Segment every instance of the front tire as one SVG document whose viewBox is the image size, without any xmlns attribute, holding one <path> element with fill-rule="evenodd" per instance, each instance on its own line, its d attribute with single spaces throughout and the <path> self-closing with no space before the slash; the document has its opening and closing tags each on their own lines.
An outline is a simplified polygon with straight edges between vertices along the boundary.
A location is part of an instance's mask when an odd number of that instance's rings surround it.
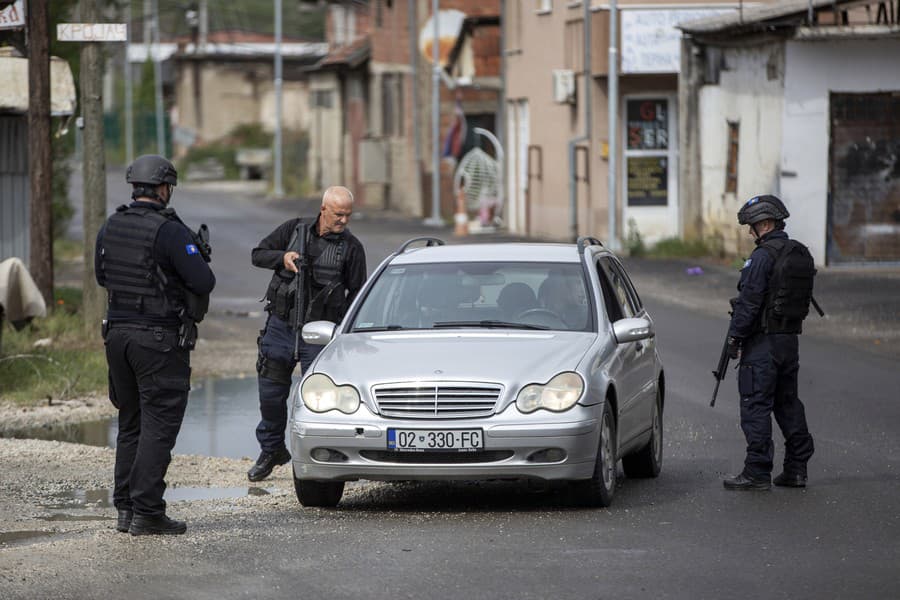
<svg viewBox="0 0 900 600">
<path fill-rule="evenodd" d="M 654 405 L 651 429 L 651 437 L 645 446 L 636 452 L 622 459 L 624 473 L 629 478 L 655 478 L 660 474 L 663 457 L 662 401 L 659 387 L 657 387 L 656 399 Z"/>
<path fill-rule="evenodd" d="M 294 483 L 296 495 L 301 505 L 305 507 L 334 507 L 339 503 L 343 493 L 344 487 L 344 482 L 340 481 L 336 482 L 328 481 L 304 480 L 298 478 L 294 474 Z"/>
<path fill-rule="evenodd" d="M 617 472 L 616 443 L 616 425 L 612 415 L 609 402 L 605 402 L 601 418 L 599 444 L 593 474 L 590 480 L 573 482 L 572 487 L 576 504 L 588 507 L 607 507 L 611 505 L 615 491 Z"/>
</svg>

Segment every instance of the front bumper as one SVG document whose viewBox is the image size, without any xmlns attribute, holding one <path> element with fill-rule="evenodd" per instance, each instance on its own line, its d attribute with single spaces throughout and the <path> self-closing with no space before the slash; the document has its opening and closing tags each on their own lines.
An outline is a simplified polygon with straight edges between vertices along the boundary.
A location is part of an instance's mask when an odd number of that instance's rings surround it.
<svg viewBox="0 0 900 600">
<path fill-rule="evenodd" d="M 585 407 L 579 405 L 564 413 L 556 414 L 545 411 L 525 416 L 510 406 L 505 413 L 482 419 L 450 420 L 412 420 L 388 419 L 373 414 L 363 407 L 354 416 L 335 413 L 315 414 L 305 410 L 291 420 L 290 439 L 294 475 L 301 479 L 347 481 L 362 479 L 381 481 L 416 480 L 528 479 L 550 481 L 586 479 L 592 477 L 598 446 L 599 406 Z M 484 450 L 476 453 L 423 453 L 389 452 L 387 448 L 387 431 L 389 427 L 432 429 L 458 429 L 481 428 L 484 433 Z M 341 453 L 325 461 L 314 459 L 311 454 L 316 448 Z M 554 449 L 549 458 L 541 451 Z"/>
</svg>

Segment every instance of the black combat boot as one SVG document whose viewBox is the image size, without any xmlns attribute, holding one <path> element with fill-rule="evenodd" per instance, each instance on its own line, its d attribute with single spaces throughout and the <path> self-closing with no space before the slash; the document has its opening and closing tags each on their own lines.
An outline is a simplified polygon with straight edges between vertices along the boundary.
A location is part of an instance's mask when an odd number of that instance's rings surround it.
<svg viewBox="0 0 900 600">
<path fill-rule="evenodd" d="M 247 474 L 250 482 L 257 482 L 262 480 L 270 475 L 276 466 L 284 465 L 291 460 L 291 455 L 285 447 L 273 453 L 263 451 L 254 465 L 249 470 Z"/>
<path fill-rule="evenodd" d="M 729 490 L 750 491 L 765 491 L 771 489 L 771 482 L 768 477 L 762 478 L 752 478 L 742 473 L 734 477 L 723 480 L 724 488 Z"/>
<path fill-rule="evenodd" d="M 782 487 L 801 488 L 805 488 L 807 483 L 807 474 L 791 472 L 786 470 L 773 479 L 774 485 Z"/>
<path fill-rule="evenodd" d="M 117 519 L 116 530 L 120 532 L 128 532 L 132 523 L 133 515 L 133 511 L 130 509 L 117 509 Z"/>
<path fill-rule="evenodd" d="M 163 515 L 152 516 L 134 515 L 129 531 L 132 536 L 145 535 L 178 535 L 186 533 L 186 523 L 181 521 L 174 520 L 163 514 Z"/>
</svg>

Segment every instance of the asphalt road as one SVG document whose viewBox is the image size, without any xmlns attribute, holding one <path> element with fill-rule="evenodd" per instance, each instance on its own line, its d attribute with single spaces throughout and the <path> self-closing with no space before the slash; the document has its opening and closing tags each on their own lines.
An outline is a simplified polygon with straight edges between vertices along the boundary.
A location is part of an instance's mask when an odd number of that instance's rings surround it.
<svg viewBox="0 0 900 600">
<path fill-rule="evenodd" d="M 800 396 L 804 401 L 816 446 L 807 490 L 777 489 L 764 493 L 727 492 L 720 479 L 742 468 L 743 450 L 733 372 L 724 380 L 715 409 L 708 406 L 713 381 L 710 374 L 721 346 L 724 319 L 677 302 L 677 290 L 669 289 L 667 296 L 643 297 L 653 316 L 667 376 L 664 465 L 659 479 L 646 481 L 621 480 L 611 509 L 567 509 L 560 494 L 509 483 L 453 484 L 445 483 L 381 484 L 331 510 L 302 509 L 293 501 L 259 514 L 221 514 L 207 526 L 242 532 L 218 537 L 218 543 L 200 547 L 189 538 L 131 543 L 132 565 L 110 575 L 97 563 L 93 573 L 78 573 L 41 591 L 78 596 L 146 598 L 579 598 L 895 598 L 900 581 L 900 405 L 897 401 L 898 364 L 892 357 L 864 351 L 826 337 L 804 336 L 801 342 Z M 189 224 L 210 222 L 214 238 L 214 264 L 219 280 L 213 310 L 252 311 L 269 277 L 248 267 L 249 249 L 299 205 L 216 192 L 178 189 L 175 206 Z M 350 226 L 368 247 L 370 270 L 405 238 L 429 233 L 413 221 L 378 218 L 355 220 Z M 776 464 L 781 460 L 781 439 L 776 432 Z"/>
</svg>

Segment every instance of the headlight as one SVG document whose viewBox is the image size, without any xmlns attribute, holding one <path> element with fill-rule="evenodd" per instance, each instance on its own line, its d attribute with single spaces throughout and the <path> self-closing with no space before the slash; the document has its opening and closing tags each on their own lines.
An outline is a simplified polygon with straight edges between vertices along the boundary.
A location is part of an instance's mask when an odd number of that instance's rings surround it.
<svg viewBox="0 0 900 600">
<path fill-rule="evenodd" d="M 338 410 L 347 414 L 352 414 L 359 408 L 360 398 L 358 391 L 352 385 L 345 385 L 337 386 L 328 376 L 321 374 L 313 374 L 303 382 L 300 393 L 305 406 L 313 412 L 322 413 L 332 410 Z"/>
<path fill-rule="evenodd" d="M 530 413 L 542 408 L 555 412 L 561 412 L 569 409 L 576 404 L 584 390 L 584 384 L 582 378 L 575 372 L 565 372 L 557 375 L 545 384 L 531 384 L 524 387 L 519 393 L 516 400 L 517 407 L 524 413 Z"/>
</svg>

